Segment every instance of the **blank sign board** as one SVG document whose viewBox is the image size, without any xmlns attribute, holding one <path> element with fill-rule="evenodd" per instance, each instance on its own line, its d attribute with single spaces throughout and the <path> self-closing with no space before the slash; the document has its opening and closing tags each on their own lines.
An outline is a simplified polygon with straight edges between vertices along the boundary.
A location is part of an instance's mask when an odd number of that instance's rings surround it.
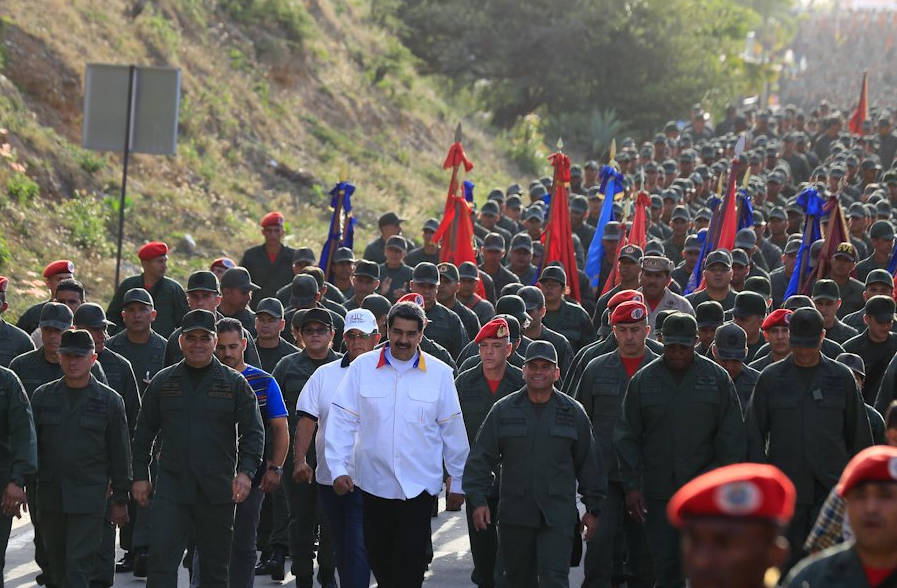
<svg viewBox="0 0 897 588">
<path fill-rule="evenodd" d="M 128 95 L 131 67 L 126 65 L 87 64 L 82 137 L 82 146 L 91 150 L 124 152 L 127 126 L 131 125 L 129 151 L 160 155 L 172 155 L 176 154 L 178 114 L 181 74 L 180 69 L 160 67 L 136 67 L 131 107 L 131 121 L 128 120 Z"/>
</svg>

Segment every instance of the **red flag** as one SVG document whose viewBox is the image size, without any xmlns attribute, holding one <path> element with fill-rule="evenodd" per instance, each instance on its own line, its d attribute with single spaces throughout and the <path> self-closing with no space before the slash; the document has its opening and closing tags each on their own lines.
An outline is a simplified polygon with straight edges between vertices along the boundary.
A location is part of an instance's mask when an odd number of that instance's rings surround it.
<svg viewBox="0 0 897 588">
<path fill-rule="evenodd" d="M 868 118 L 867 105 L 867 74 L 865 71 L 863 75 L 862 86 L 859 101 L 857 107 L 852 114 L 849 123 L 849 128 L 852 134 L 857 135 L 862 135 L 862 126 L 864 121 Z"/>
<path fill-rule="evenodd" d="M 569 216 L 568 193 L 571 163 L 569 157 L 560 152 L 556 152 L 548 158 L 555 170 L 554 175 L 554 193 L 550 201 L 549 218 L 542 239 L 544 246 L 544 254 L 541 265 L 542 269 L 554 261 L 559 261 L 566 271 L 571 295 L 576 301 L 581 301 L 578 272 L 575 257 L 572 235 L 572 230 Z"/>
<path fill-rule="evenodd" d="M 646 243 L 646 225 L 648 210 L 650 206 L 650 196 L 645 192 L 640 192 L 636 198 L 635 211 L 632 220 L 632 226 L 629 233 L 628 242 L 630 244 L 638 246 L 644 250 Z"/>
<path fill-rule="evenodd" d="M 445 169 L 452 167 L 452 174 L 442 221 L 433 236 L 433 242 L 440 244 L 440 261 L 454 264 L 456 267 L 465 262 L 473 262 L 476 266 L 476 256 L 473 244 L 474 231 L 470 206 L 459 189 L 458 174 L 458 168 L 463 164 L 465 171 L 469 172 L 474 166 L 467 157 L 460 142 L 456 141 L 452 144 L 443 165 Z M 477 294 L 485 298 L 485 290 L 481 280 L 477 284 Z"/>
<path fill-rule="evenodd" d="M 832 257 L 841 243 L 851 243 L 843 211 L 836 196 L 831 195 L 823 207 L 823 219 L 826 215 L 830 219 L 825 230 L 824 242 L 817 259 L 817 264 L 807 280 L 800 286 L 799 294 L 810 295 L 814 284 L 817 280 L 826 278 L 829 272 Z"/>
<path fill-rule="evenodd" d="M 736 188 L 738 165 L 738 157 L 732 159 L 733 160 L 727 184 L 727 191 L 724 200 L 721 205 L 722 211 L 720 216 L 721 224 L 719 235 L 719 239 L 716 243 L 714 249 L 724 249 L 732 251 L 734 247 L 735 238 L 738 228 L 738 217 L 736 209 L 737 203 Z"/>
</svg>

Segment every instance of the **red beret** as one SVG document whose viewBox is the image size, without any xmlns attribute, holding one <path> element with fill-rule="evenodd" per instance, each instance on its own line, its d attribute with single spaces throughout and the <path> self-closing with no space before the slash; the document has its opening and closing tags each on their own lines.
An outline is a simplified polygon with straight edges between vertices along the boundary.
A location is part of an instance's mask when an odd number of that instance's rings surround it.
<svg viewBox="0 0 897 588">
<path fill-rule="evenodd" d="M 496 317 L 484 325 L 477 334 L 474 340 L 475 343 L 480 343 L 482 340 L 490 338 L 506 338 L 510 336 L 509 326 L 507 322 L 504 318 Z"/>
<path fill-rule="evenodd" d="M 234 261 L 230 259 L 225 257 L 221 257 L 214 260 L 211 264 L 209 269 L 213 269 L 216 267 L 221 267 L 227 269 L 233 268 L 237 266 Z"/>
<path fill-rule="evenodd" d="M 168 254 L 169 250 L 168 246 L 163 242 L 149 242 L 141 247 L 138 251 L 138 257 L 143 261 L 154 259 Z"/>
<path fill-rule="evenodd" d="M 423 308 L 424 306 L 424 301 L 423 296 L 417 293 L 408 293 L 401 297 L 396 303 L 409 302 L 417 304 Z"/>
<path fill-rule="evenodd" d="M 42 275 L 46 278 L 65 273 L 72 274 L 74 273 L 74 264 L 68 260 L 57 260 L 46 266 Z"/>
<path fill-rule="evenodd" d="M 846 496 L 852 488 L 864 482 L 897 482 L 897 448 L 883 445 L 877 445 L 868 448 L 857 454 L 847 465 L 842 474 L 837 488 L 838 494 L 842 497 Z"/>
<path fill-rule="evenodd" d="M 277 225 L 282 225 L 284 221 L 284 216 L 282 213 L 274 211 L 276 212 L 270 212 L 263 217 L 260 223 L 262 227 L 265 227 Z"/>
<path fill-rule="evenodd" d="M 647 319 L 648 314 L 646 305 L 642 302 L 637 300 L 631 300 L 621 303 L 614 308 L 610 316 L 610 325 L 623 324 L 629 324 L 639 322 Z"/>
<path fill-rule="evenodd" d="M 9 281 L 8 277 L 0 276 L 0 291 L 6 291 Z"/>
<path fill-rule="evenodd" d="M 762 324 L 761 328 L 765 331 L 777 326 L 789 327 L 790 322 L 793 311 L 788 309 L 777 309 L 768 315 Z"/>
<path fill-rule="evenodd" d="M 607 307 L 611 312 L 621 303 L 633 300 L 644 302 L 644 298 L 641 292 L 634 290 L 621 290 L 612 296 L 608 302 Z"/>
<path fill-rule="evenodd" d="M 670 500 L 667 506 L 667 516 L 673 525 L 681 528 L 687 519 L 702 517 L 717 517 L 763 519 L 785 526 L 793 516 L 796 496 L 795 486 L 782 471 L 772 465 L 749 463 L 742 463 L 719 468 L 697 477 L 680 488 Z"/>
</svg>

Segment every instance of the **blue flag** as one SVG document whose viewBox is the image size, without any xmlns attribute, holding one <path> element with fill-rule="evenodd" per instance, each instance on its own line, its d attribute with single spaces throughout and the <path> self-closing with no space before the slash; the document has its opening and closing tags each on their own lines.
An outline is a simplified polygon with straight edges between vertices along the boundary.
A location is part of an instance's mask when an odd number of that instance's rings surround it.
<svg viewBox="0 0 897 588">
<path fill-rule="evenodd" d="M 805 211 L 806 217 L 804 230 L 794 270 L 784 295 L 784 300 L 798 293 L 813 269 L 810 266 L 810 249 L 813 243 L 822 238 L 820 220 L 823 213 L 824 202 L 815 188 L 807 187 L 797 196 L 797 204 Z"/>
<path fill-rule="evenodd" d="M 683 295 L 687 295 L 694 292 L 699 288 L 702 281 L 702 276 L 704 261 L 707 255 L 717 247 L 710 236 L 713 234 L 712 229 L 720 222 L 718 213 L 721 200 L 718 196 L 713 195 L 708 198 L 707 203 L 710 208 L 712 213 L 710 226 L 698 232 L 697 237 L 702 246 L 701 251 L 694 270 L 687 283 Z"/>
<path fill-rule="evenodd" d="M 347 247 L 352 249 L 354 244 L 354 226 L 356 222 L 351 213 L 352 209 L 351 197 L 355 190 L 355 186 L 347 182 L 338 182 L 330 192 L 331 198 L 331 206 L 333 213 L 329 229 L 328 237 L 323 247 L 319 262 L 319 267 L 329 274 L 329 260 L 332 253 L 339 247 Z M 332 275 L 325 275 L 326 279 L 332 279 Z"/>
<path fill-rule="evenodd" d="M 738 221 L 738 230 L 745 228 L 753 228 L 754 224 L 753 217 L 752 197 L 742 188 L 740 198 L 742 205 L 740 215 Z"/>
<path fill-rule="evenodd" d="M 474 195 L 473 192 L 475 185 L 474 183 L 468 180 L 464 180 L 462 184 L 465 200 L 469 203 L 473 203 L 474 199 Z"/>
<path fill-rule="evenodd" d="M 590 245 L 584 270 L 590 280 L 592 286 L 597 288 L 602 269 L 602 264 L 605 254 L 602 237 L 605 227 L 613 215 L 613 205 L 615 196 L 624 191 L 622 174 L 611 166 L 606 165 L 601 168 L 599 175 L 601 182 L 599 192 L 605 195 L 594 237 Z"/>
</svg>

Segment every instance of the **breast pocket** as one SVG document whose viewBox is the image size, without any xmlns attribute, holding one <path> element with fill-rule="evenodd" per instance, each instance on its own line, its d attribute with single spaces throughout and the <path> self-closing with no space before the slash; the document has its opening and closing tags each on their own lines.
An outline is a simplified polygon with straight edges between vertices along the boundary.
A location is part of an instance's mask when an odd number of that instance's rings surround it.
<svg viewBox="0 0 897 588">
<path fill-rule="evenodd" d="M 373 420 L 384 420 L 393 412 L 394 402 L 393 388 L 390 386 L 362 386 L 359 390 L 359 408 L 361 419 L 369 418 Z"/>
<path fill-rule="evenodd" d="M 435 423 L 437 416 L 437 403 L 439 393 L 437 389 L 431 388 L 412 388 L 408 390 L 409 401 L 407 408 L 404 412 L 406 422 L 414 424 L 426 425 Z"/>
<path fill-rule="evenodd" d="M 76 484 L 83 484 L 90 485 L 104 482 L 106 476 L 106 467 L 102 464 L 106 461 L 105 457 L 108 451 L 106 444 L 106 435 L 107 423 L 105 419 L 100 416 L 91 416 L 85 415 L 80 418 L 78 438 L 75 442 L 78 450 L 76 454 L 75 463 L 80 474 L 76 480 Z"/>
</svg>

